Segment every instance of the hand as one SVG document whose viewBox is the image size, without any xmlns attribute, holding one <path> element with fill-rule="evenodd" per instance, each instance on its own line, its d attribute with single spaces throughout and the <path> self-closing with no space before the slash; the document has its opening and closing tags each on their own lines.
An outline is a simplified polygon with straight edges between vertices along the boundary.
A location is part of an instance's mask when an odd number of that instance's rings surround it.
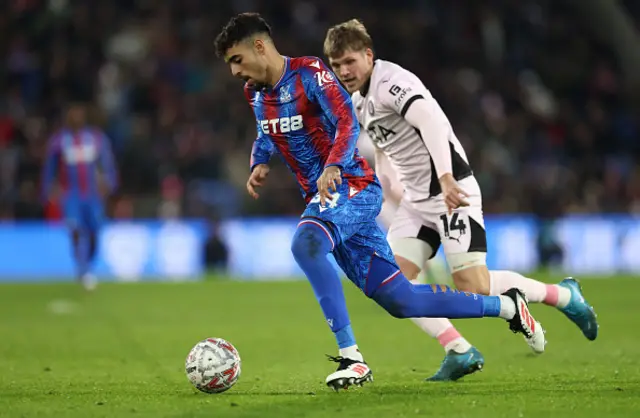
<svg viewBox="0 0 640 418">
<path fill-rule="evenodd" d="M 335 166 L 330 166 L 325 168 L 321 176 L 317 181 L 317 185 L 318 191 L 320 198 L 320 205 L 325 206 L 327 200 L 332 198 L 330 191 L 336 192 L 337 190 L 336 182 L 338 185 L 342 184 L 341 171 L 339 167 Z"/>
<path fill-rule="evenodd" d="M 469 197 L 468 193 L 463 190 L 458 184 L 451 174 L 447 173 L 440 177 L 439 181 L 441 186 L 442 194 L 448 209 L 448 213 L 451 214 L 453 210 L 462 207 L 466 207 L 470 205 L 463 197 Z"/>
<path fill-rule="evenodd" d="M 263 186 L 269 173 L 270 169 L 267 164 L 260 164 L 255 166 L 248 180 L 246 185 L 249 195 L 255 199 L 259 199 L 259 194 L 254 190 L 257 188 Z"/>
</svg>

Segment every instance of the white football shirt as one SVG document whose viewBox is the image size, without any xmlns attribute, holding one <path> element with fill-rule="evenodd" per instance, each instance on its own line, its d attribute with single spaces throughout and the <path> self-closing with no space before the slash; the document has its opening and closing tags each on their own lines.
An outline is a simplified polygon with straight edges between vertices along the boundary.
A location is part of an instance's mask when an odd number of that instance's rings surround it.
<svg viewBox="0 0 640 418">
<path fill-rule="evenodd" d="M 472 172 L 464 149 L 455 135 L 447 118 L 440 106 L 417 76 L 395 63 L 378 59 L 375 63 L 369 83 L 363 95 L 359 90 L 352 95 L 352 99 L 360 125 L 367 133 L 376 148 L 381 150 L 389 160 L 405 190 L 405 198 L 413 202 L 422 201 L 440 194 L 441 190 L 432 158 L 421 136 L 420 131 L 406 121 L 404 116 L 412 104 L 417 100 L 426 100 L 431 112 L 423 117 L 431 123 L 446 123 L 447 130 L 434 129 L 434 132 L 445 132 L 451 151 L 453 177 L 458 180 L 471 176 Z"/>
</svg>

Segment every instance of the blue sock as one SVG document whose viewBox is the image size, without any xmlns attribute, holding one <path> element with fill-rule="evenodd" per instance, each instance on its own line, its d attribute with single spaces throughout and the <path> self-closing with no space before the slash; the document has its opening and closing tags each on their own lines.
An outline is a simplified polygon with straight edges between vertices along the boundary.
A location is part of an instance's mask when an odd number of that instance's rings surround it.
<svg viewBox="0 0 640 418">
<path fill-rule="evenodd" d="M 501 300 L 499 296 L 484 296 L 482 298 L 484 306 L 484 311 L 485 317 L 499 317 L 501 310 Z"/>
<path fill-rule="evenodd" d="M 78 247 L 78 260 L 77 260 L 79 275 L 81 277 L 87 274 L 89 270 L 89 247 L 88 236 L 86 232 L 81 233 L 79 242 Z"/>
<path fill-rule="evenodd" d="M 347 325 L 341 329 L 334 332 L 339 348 L 343 348 L 350 347 L 356 345 L 355 337 L 352 329 L 351 325 Z"/>
<path fill-rule="evenodd" d="M 89 261 L 89 257 L 87 243 L 87 237 L 85 231 L 80 229 L 76 229 L 72 231 L 72 240 L 74 259 L 75 260 L 78 277 L 82 277 L 84 275 L 88 272 Z"/>
<path fill-rule="evenodd" d="M 372 298 L 382 307 L 395 317 L 402 318 L 423 317 L 466 318 L 478 318 L 488 316 L 499 316 L 500 310 L 500 298 L 496 296 L 485 296 L 459 291 L 444 285 L 412 285 L 397 268 L 398 267 L 374 256 L 369 273 L 369 282 L 374 283 L 380 283 L 379 287 L 371 294 Z"/>
<path fill-rule="evenodd" d="M 334 242 L 327 227 L 319 221 L 314 219 L 300 224 L 293 238 L 291 249 L 295 259 L 309 280 L 327 321 L 336 338 L 339 347 L 343 348 L 355 345 L 356 341 L 351 327 L 341 282 L 339 276 L 328 258 L 329 253 L 333 250 Z"/>
<path fill-rule="evenodd" d="M 97 252 L 98 234 L 98 230 L 92 229 L 88 231 L 87 240 L 87 256 L 88 270 L 90 270 L 95 258 Z"/>
</svg>

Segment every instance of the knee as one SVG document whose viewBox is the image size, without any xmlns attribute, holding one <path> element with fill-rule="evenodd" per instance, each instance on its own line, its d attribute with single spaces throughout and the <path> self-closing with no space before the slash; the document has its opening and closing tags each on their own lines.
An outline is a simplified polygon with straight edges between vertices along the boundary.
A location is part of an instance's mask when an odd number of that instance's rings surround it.
<svg viewBox="0 0 640 418">
<path fill-rule="evenodd" d="M 331 250 L 331 244 L 326 236 L 319 226 L 304 224 L 299 227 L 294 235 L 291 245 L 291 251 L 294 257 L 297 261 L 304 259 L 315 258 L 327 255 Z"/>
<path fill-rule="evenodd" d="M 398 266 L 403 274 L 408 280 L 412 282 L 416 280 L 421 270 L 422 269 L 411 261 L 399 255 L 395 255 L 395 259 Z"/>
<path fill-rule="evenodd" d="M 487 296 L 490 292 L 490 278 L 488 270 L 485 266 L 475 266 L 477 267 L 472 267 L 453 273 L 453 280 L 457 289 L 464 292 L 469 292 Z"/>
</svg>

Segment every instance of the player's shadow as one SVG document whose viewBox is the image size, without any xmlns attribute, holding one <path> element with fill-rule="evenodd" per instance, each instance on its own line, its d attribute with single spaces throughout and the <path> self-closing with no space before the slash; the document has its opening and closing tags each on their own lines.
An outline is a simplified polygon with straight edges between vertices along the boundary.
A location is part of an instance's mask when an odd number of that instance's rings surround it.
<svg viewBox="0 0 640 418">
<path fill-rule="evenodd" d="M 379 396 L 380 395 L 404 395 L 413 397 L 418 393 L 423 392 L 433 397 L 441 396 L 445 398 L 455 393 L 462 395 L 495 395 L 495 387 L 485 382 L 469 381 L 462 380 L 455 382 L 425 382 L 420 385 L 401 386 L 387 385 L 372 386 L 367 388 L 357 388 L 338 392 L 342 394 L 350 394 Z M 612 384 L 607 387 L 593 388 L 591 379 L 582 379 L 567 381 L 564 386 L 549 385 L 543 382 L 527 384 L 527 390 L 542 393 L 556 393 L 560 392 L 575 393 L 590 393 L 617 392 L 625 390 L 618 385 Z M 323 387 L 319 387 L 315 391 L 303 390 L 279 391 L 231 391 L 224 396 L 240 396 L 258 395 L 265 396 L 306 396 L 310 398 L 318 396 L 337 395 L 333 390 Z M 511 387 L 501 387 L 500 392 L 505 393 L 521 394 L 523 388 L 515 382 Z"/>
<path fill-rule="evenodd" d="M 322 393 L 324 391 L 321 389 L 315 392 L 311 392 L 307 390 L 303 390 L 281 391 L 235 391 L 225 394 L 225 396 L 250 396 L 254 395 L 271 396 L 304 396 L 304 395 L 312 397 Z"/>
</svg>

